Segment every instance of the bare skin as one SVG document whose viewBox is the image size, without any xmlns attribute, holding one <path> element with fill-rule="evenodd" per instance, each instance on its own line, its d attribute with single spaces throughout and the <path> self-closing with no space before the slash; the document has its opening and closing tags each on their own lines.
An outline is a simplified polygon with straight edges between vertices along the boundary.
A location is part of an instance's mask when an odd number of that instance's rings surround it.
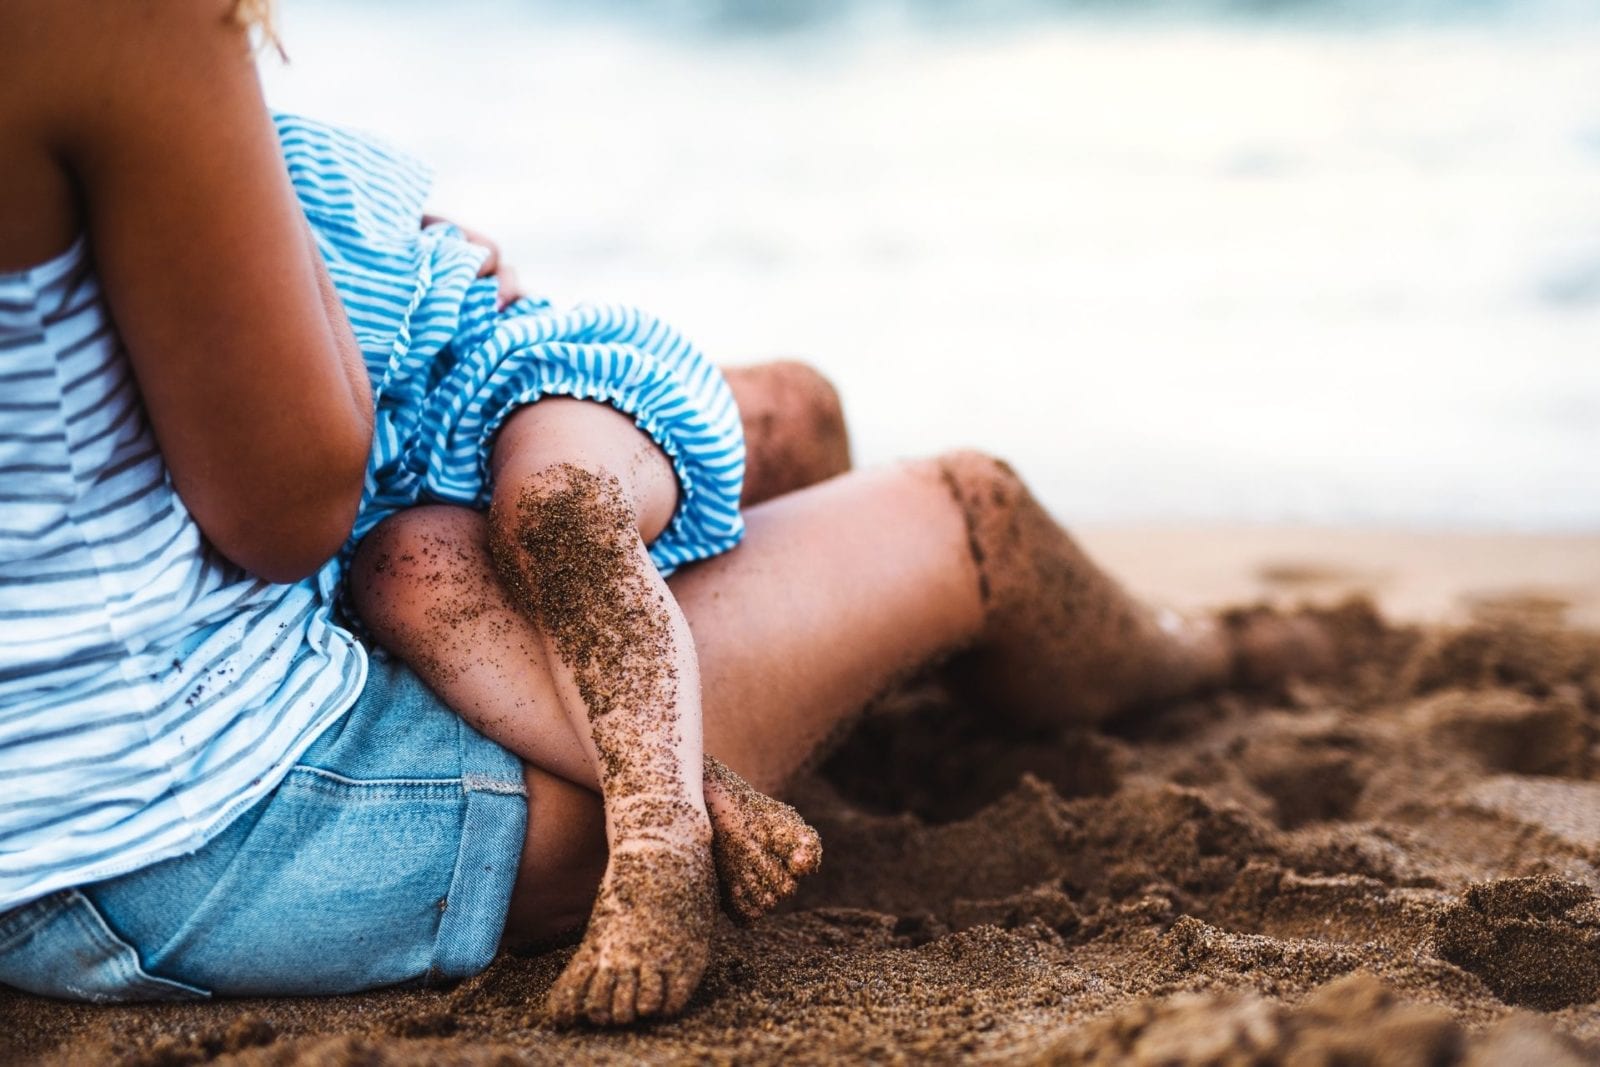
<svg viewBox="0 0 1600 1067">
<path fill-rule="evenodd" d="M 363 544 L 357 565 L 355 591 L 357 607 L 378 640 L 405 660 L 468 721 L 525 758 L 603 794 L 609 860 L 583 946 L 549 1000 L 558 1020 L 622 1021 L 681 1009 L 703 971 L 716 885 L 732 915 L 750 921 L 774 907 L 822 858 L 819 839 L 793 809 L 758 793 L 726 766 L 698 755 L 698 679 L 691 646 L 642 544 L 663 527 L 676 500 L 669 463 L 625 418 L 606 406 L 551 399 L 512 418 L 495 448 L 496 502 L 487 522 L 462 522 L 452 509 L 418 509 L 384 525 Z M 525 713 L 485 716 L 479 708 L 513 676 L 538 670 L 549 685 L 537 703 L 559 712 L 554 722 Z M 427 591 L 397 604 L 384 592 L 398 587 Z M 406 531 L 434 511 L 441 521 L 408 539 Z"/>
</svg>

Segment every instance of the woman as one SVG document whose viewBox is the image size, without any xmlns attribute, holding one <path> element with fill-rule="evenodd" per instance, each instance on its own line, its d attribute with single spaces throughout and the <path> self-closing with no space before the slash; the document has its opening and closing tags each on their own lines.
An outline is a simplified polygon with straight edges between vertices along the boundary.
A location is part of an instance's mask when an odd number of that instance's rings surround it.
<svg viewBox="0 0 1600 1067">
<path fill-rule="evenodd" d="M 373 432 L 372 399 L 359 348 L 289 183 L 243 28 L 226 0 L 99 6 L 76 0 L 27 0 L 7 7 L 0 52 L 0 482 L 0 623 L 19 635 L 0 656 L 0 980 L 39 993 L 97 1000 L 336 992 L 475 974 L 504 942 L 531 942 L 566 932 L 588 917 L 608 858 L 601 808 L 583 763 L 560 754 L 575 743 L 538 656 L 484 664 L 481 651 L 529 641 L 527 614 L 493 598 L 440 632 L 440 605 L 482 580 L 488 532 L 480 513 L 453 508 L 401 512 L 362 547 L 353 590 L 374 635 L 418 666 L 375 660 L 332 617 L 336 554 L 353 527 Z M 975 453 L 836 477 L 748 508 L 744 544 L 670 578 L 698 657 L 705 748 L 758 789 L 774 793 L 837 730 L 890 685 L 954 655 L 988 707 L 1023 717 L 1095 721 L 1118 709 L 1292 667 L 1298 632 L 1264 623 L 1246 635 L 1157 615 L 1136 604 L 1082 555 L 1004 464 Z M 639 958 L 601 959 L 555 992 L 557 1016 L 614 1024 L 683 1010 L 704 960 L 648 956 L 681 900 L 616 902 L 594 921 L 628 926 Z M 541 762 L 524 762 L 455 715 L 436 691 L 487 732 L 507 718 L 540 735 Z M 753 427 L 789 379 L 760 375 L 731 381 Z M 757 476 L 773 492 L 832 473 L 843 446 L 833 440 L 788 477 Z M 780 471 L 794 438 L 764 447 L 756 435 L 752 465 Z M 769 869 L 772 898 L 792 888 L 792 872 Z"/>
</svg>

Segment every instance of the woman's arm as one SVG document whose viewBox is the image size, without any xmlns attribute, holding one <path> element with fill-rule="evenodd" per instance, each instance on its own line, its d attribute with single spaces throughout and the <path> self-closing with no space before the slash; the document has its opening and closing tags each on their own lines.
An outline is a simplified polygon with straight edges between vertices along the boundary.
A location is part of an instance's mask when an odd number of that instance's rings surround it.
<svg viewBox="0 0 1600 1067">
<path fill-rule="evenodd" d="M 57 0 L 67 68 L 55 92 L 70 105 L 63 111 L 63 157 L 80 184 L 95 261 L 174 485 L 206 535 L 223 554 L 260 577 L 293 581 L 313 572 L 336 551 L 350 531 L 358 506 L 372 431 L 372 400 L 360 353 L 293 193 L 260 89 L 247 35 L 229 21 L 227 0 L 152 0 L 138 4 Z"/>
</svg>

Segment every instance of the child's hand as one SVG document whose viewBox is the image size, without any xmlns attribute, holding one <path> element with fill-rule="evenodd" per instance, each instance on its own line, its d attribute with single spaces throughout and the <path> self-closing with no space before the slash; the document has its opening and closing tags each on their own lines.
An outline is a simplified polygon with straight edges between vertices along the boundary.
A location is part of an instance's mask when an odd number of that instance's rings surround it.
<svg viewBox="0 0 1600 1067">
<path fill-rule="evenodd" d="M 485 235 L 453 221 L 439 216 L 423 215 L 422 222 L 423 229 L 438 223 L 446 223 L 459 229 L 468 242 L 486 249 L 488 254 L 478 269 L 478 277 L 495 276 L 498 284 L 497 297 L 497 309 L 501 310 L 526 295 L 521 289 L 514 269 L 501 262 L 498 245 Z"/>
</svg>

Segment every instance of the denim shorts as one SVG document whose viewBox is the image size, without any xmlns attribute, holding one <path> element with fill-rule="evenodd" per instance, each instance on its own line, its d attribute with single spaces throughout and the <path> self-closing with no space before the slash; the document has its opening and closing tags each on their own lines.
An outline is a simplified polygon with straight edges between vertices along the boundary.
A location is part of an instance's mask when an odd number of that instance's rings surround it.
<svg viewBox="0 0 1600 1067">
<path fill-rule="evenodd" d="M 520 760 L 453 715 L 402 663 L 374 658 L 366 687 L 354 707 L 322 735 L 271 793 L 198 851 L 102 882 L 60 891 L 0 916 L 0 982 L 37 994 L 89 1001 L 179 1000 L 221 995 L 337 994 L 399 984 L 419 985 L 453 981 L 484 970 L 497 953 L 523 844 L 528 809 Z"/>
</svg>

